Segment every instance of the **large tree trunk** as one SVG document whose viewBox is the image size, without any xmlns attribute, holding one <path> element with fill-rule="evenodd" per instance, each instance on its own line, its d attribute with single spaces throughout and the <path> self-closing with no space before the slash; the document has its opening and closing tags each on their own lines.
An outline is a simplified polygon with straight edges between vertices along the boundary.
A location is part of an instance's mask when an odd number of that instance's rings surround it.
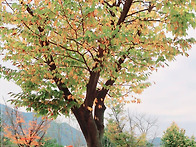
<svg viewBox="0 0 196 147">
<path fill-rule="evenodd" d="M 104 113 L 106 108 L 104 104 L 104 100 L 108 91 L 108 89 L 103 88 L 100 90 L 96 90 L 97 85 L 99 77 L 99 72 L 91 72 L 90 78 L 88 83 L 87 85 L 87 89 L 86 98 L 84 102 L 79 108 L 75 107 L 72 108 L 72 112 L 73 112 L 79 124 L 87 143 L 87 146 L 90 147 L 102 147 L 102 139 L 104 132 Z M 115 82 L 112 80 L 108 80 L 105 85 L 107 86 L 110 85 L 111 85 Z M 94 112 L 94 116 L 93 114 Z"/>
<path fill-rule="evenodd" d="M 98 81 L 100 74 L 99 72 L 91 71 L 89 81 L 87 85 L 86 96 L 84 103 L 78 108 L 77 107 L 73 107 L 72 110 L 79 124 L 87 143 L 87 146 L 90 147 L 101 147 L 102 145 L 101 143 L 104 130 L 103 120 L 104 116 L 103 116 L 105 109 L 106 108 L 102 106 L 104 104 L 102 99 L 102 103 L 99 104 L 100 105 L 98 108 L 98 102 L 99 102 L 101 98 L 99 96 L 98 98 L 99 93 L 100 92 L 96 90 Z M 97 68 L 98 64 L 96 64 L 94 68 L 94 69 Z M 105 94 L 104 97 L 102 97 L 103 100 L 105 98 Z M 94 116 L 92 113 L 94 112 Z M 93 110 L 94 107 L 94 111 Z"/>
<path fill-rule="evenodd" d="M 102 147 L 102 139 L 104 131 L 103 118 L 104 118 L 103 114 L 104 114 L 105 107 L 100 111 L 99 115 L 103 117 L 102 118 L 101 122 L 97 121 L 98 117 L 94 116 L 93 118 L 92 112 L 91 110 L 87 110 L 89 109 L 83 105 L 79 108 L 73 108 L 72 111 L 74 114 L 79 124 L 85 138 L 88 147 Z"/>
</svg>

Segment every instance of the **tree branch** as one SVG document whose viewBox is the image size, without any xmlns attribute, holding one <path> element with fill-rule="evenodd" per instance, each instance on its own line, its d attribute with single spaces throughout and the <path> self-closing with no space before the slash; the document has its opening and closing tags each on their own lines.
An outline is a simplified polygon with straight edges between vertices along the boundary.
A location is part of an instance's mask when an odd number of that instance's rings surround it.
<svg viewBox="0 0 196 147">
<path fill-rule="evenodd" d="M 53 80 L 54 80 L 56 84 L 59 89 L 60 90 L 64 92 L 64 96 L 65 100 L 71 101 L 73 100 L 67 98 L 69 97 L 67 96 L 72 95 L 68 88 L 61 82 L 61 78 L 57 78 L 57 76 L 53 74 Z M 53 58 L 52 55 L 50 55 L 47 57 L 46 58 L 45 64 L 46 62 L 49 67 L 49 69 L 52 73 L 55 72 L 53 73 L 57 73 L 59 74 L 56 70 L 56 66 Z M 49 46 L 49 43 L 56 45 L 58 45 L 54 43 L 50 41 L 46 40 L 47 41 L 40 41 L 40 43 L 41 47 L 45 46 Z M 26 9 L 29 14 L 34 17 L 35 17 L 34 13 L 33 12 L 29 6 L 24 4 L 22 0 L 21 3 L 21 4 L 26 6 Z M 38 26 L 38 29 L 40 33 L 44 31 L 44 29 L 40 26 Z M 69 51 L 76 52 L 78 52 L 73 50 L 67 49 L 68 48 L 61 46 L 63 45 L 59 45 L 61 47 Z M 76 102 L 75 99 L 74 101 Z"/>
<path fill-rule="evenodd" d="M 60 47 L 66 50 L 67 51 L 73 52 L 77 52 L 79 51 L 69 49 L 59 44 L 53 42 L 49 40 L 47 42 Z"/>
<path fill-rule="evenodd" d="M 132 13 L 126 16 L 128 17 L 138 13 L 143 12 L 148 10 L 148 8 L 142 10 L 140 10 Z"/>
<path fill-rule="evenodd" d="M 90 73 L 90 76 L 89 81 L 87 85 L 86 96 L 86 98 L 84 102 L 85 106 L 87 106 L 92 107 L 93 105 L 94 99 L 96 98 L 97 92 L 96 88 L 97 86 L 98 81 L 100 76 L 100 72 L 98 71 L 93 71 L 93 69 Z M 97 62 L 94 68 L 94 69 L 97 68 L 98 64 Z"/>
<path fill-rule="evenodd" d="M 61 82 L 62 79 L 61 78 L 57 78 L 57 77 L 54 73 L 58 73 L 56 70 L 56 66 L 52 56 L 51 54 L 50 57 L 49 56 L 46 60 L 47 65 L 49 66 L 49 70 L 53 73 L 53 81 L 54 80 L 56 84 L 59 89 L 60 90 L 64 92 L 64 97 L 65 99 L 70 101 L 71 100 L 67 98 L 69 97 L 67 96 L 72 95 L 68 88 Z"/>
<path fill-rule="evenodd" d="M 117 23 L 117 25 L 119 25 L 124 22 L 124 21 L 127 16 L 129 10 L 132 4 L 133 0 L 126 0 L 125 4 L 124 5 L 123 10 Z"/>
</svg>

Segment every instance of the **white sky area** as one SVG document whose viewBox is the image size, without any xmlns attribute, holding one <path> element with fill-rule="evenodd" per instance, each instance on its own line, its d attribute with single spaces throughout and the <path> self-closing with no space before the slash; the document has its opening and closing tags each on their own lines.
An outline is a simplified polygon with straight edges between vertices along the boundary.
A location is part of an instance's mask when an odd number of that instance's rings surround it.
<svg viewBox="0 0 196 147">
<path fill-rule="evenodd" d="M 152 84 L 152 86 L 148 88 L 140 95 L 137 97 L 141 98 L 142 102 L 141 104 L 129 104 L 128 109 L 133 112 L 142 113 L 148 115 L 153 116 L 158 118 L 158 123 L 159 127 L 158 131 L 158 135 L 161 136 L 163 132 L 168 128 L 173 121 L 177 123 L 179 127 L 186 130 L 186 134 L 190 136 L 195 135 L 196 137 L 196 46 L 195 44 L 189 52 L 188 51 L 189 56 L 188 58 L 184 56 L 177 56 L 175 62 L 169 62 L 169 67 L 165 66 L 165 68 L 161 68 L 156 72 L 153 73 L 149 79 L 152 81 L 156 82 L 156 84 Z M 189 36 L 196 38 L 196 30 L 189 30 Z"/>
<path fill-rule="evenodd" d="M 158 118 L 158 123 L 159 127 L 158 132 L 158 136 L 162 135 L 163 131 L 167 129 L 174 120 L 180 128 L 184 128 L 186 130 L 186 134 L 190 136 L 194 134 L 196 137 L 196 44 L 189 52 L 189 57 L 182 56 L 178 56 L 174 62 L 169 62 L 169 67 L 165 66 L 165 68 L 161 68 L 156 72 L 151 75 L 150 80 L 156 82 L 156 84 L 152 84 L 152 86 L 146 89 L 142 94 L 137 97 L 142 99 L 142 104 L 130 104 L 127 106 L 131 112 L 144 113 L 147 115 L 153 116 Z M 10 99 L 8 92 L 12 91 L 13 92 L 19 92 L 21 89 L 12 82 L 9 82 L 3 79 L 0 79 L 0 103 L 4 103 L 3 97 L 6 100 Z M 196 30 L 189 30 L 189 36 L 196 38 Z"/>
</svg>

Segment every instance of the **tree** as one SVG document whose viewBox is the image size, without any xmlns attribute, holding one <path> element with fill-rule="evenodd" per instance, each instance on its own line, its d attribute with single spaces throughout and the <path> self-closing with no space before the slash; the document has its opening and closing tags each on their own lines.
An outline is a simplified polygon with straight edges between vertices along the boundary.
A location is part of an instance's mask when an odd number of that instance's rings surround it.
<svg viewBox="0 0 196 147">
<path fill-rule="evenodd" d="M 102 139 L 102 143 L 103 147 L 115 147 L 115 146 L 108 137 L 104 134 L 103 138 Z M 106 130 L 104 131 L 107 131 L 107 127 Z"/>
<path fill-rule="evenodd" d="M 26 122 L 25 121 L 23 117 L 20 113 L 20 112 L 15 109 L 16 110 L 9 110 L 7 107 L 6 109 L 6 116 L 7 120 L 6 121 L 3 125 L 4 131 L 4 137 L 8 138 L 9 140 L 15 144 L 17 144 L 17 146 L 22 147 L 39 146 L 43 145 L 43 140 L 47 130 L 49 126 L 50 120 L 45 117 L 46 118 L 42 117 L 43 118 L 39 121 L 35 116 L 32 121 Z"/>
<path fill-rule="evenodd" d="M 105 132 L 105 138 L 110 140 L 109 141 L 105 140 L 104 140 L 106 144 L 109 142 L 113 143 L 113 146 L 120 147 L 141 147 L 146 146 L 146 147 L 151 145 L 147 140 L 147 136 L 148 136 L 150 131 L 151 133 L 156 125 L 157 119 L 153 119 L 143 114 L 131 115 L 124 110 L 124 105 L 115 101 L 111 101 L 113 102 L 110 102 L 112 112 L 109 117 Z"/>
<path fill-rule="evenodd" d="M 162 143 L 164 147 L 174 147 L 179 146 L 177 147 L 182 147 L 186 146 L 187 147 L 191 147 L 196 146 L 195 136 L 194 138 L 193 135 L 190 139 L 189 137 L 185 135 L 185 131 L 184 129 L 180 129 L 174 121 L 169 128 L 165 131 L 163 136 L 162 139 Z"/>
<path fill-rule="evenodd" d="M 114 99 L 121 101 L 130 93 L 140 93 L 150 85 L 146 81 L 152 71 L 164 65 L 168 61 L 173 60 L 177 55 L 182 54 L 188 56 L 187 51 L 196 40 L 186 37 L 188 28 L 192 27 L 195 28 L 195 1 L 177 0 L 170 1 L 166 0 L 161 0 L 157 1 L 153 0 L 148 1 L 144 0 L 139 1 L 135 0 L 49 0 L 43 1 L 39 0 L 1 0 L 1 14 L 2 18 L 0 23 L 2 36 L 0 38 L 2 42 L 1 48 L 4 61 L 10 61 L 14 68 L 1 65 L 0 70 L 4 77 L 13 81 L 22 88 L 22 92 L 17 94 L 11 94 L 17 99 L 12 102 L 18 106 L 28 106 L 27 110 L 33 109 L 38 113 L 55 117 L 60 114 L 69 115 L 70 110 L 74 114 L 84 135 L 89 147 L 100 147 L 104 129 L 104 112 L 106 108 L 105 103 L 106 96 L 109 95 Z"/>
<path fill-rule="evenodd" d="M 129 125 L 132 130 L 137 134 L 145 134 L 146 138 L 146 139 L 150 139 L 153 141 L 150 143 L 151 142 L 147 143 L 150 145 L 154 140 L 155 136 L 156 138 L 158 126 L 157 123 L 158 119 L 151 116 L 145 115 L 147 114 L 141 114 L 143 113 L 139 114 L 140 113 L 131 114 L 128 110 Z"/>
</svg>

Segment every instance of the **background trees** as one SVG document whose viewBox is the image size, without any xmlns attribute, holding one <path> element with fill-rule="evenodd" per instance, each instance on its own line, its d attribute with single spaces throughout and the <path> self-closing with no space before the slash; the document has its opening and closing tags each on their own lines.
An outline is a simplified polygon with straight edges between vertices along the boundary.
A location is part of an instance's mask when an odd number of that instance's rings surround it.
<svg viewBox="0 0 196 147">
<path fill-rule="evenodd" d="M 12 147 L 17 146 L 13 144 L 10 140 L 10 139 L 4 136 L 4 124 L 3 126 L 4 122 L 4 118 L 2 114 L 3 114 L 2 109 L 0 106 L 0 146 L 14 146 Z"/>
<path fill-rule="evenodd" d="M 3 114 L 0 120 L 1 120 L 1 134 L 0 145 L 3 146 L 15 147 L 18 146 L 28 146 L 28 144 L 31 146 L 38 143 L 40 147 L 63 147 L 63 146 L 58 144 L 56 140 L 50 137 L 46 137 L 49 135 L 42 134 L 42 131 L 45 133 L 48 128 L 50 121 L 48 120 L 41 120 L 41 118 L 37 118 L 34 116 L 32 121 L 31 117 L 29 118 L 24 117 L 29 115 L 24 115 L 23 113 L 19 112 L 15 109 L 15 110 L 3 105 L 3 108 L 1 109 Z M 32 126 L 29 126 L 28 122 L 31 123 L 33 123 L 31 122 L 37 123 L 37 130 L 35 125 L 34 128 L 35 126 L 34 130 L 37 131 L 34 135 L 31 135 L 24 131 L 31 129 L 33 133 Z M 23 134 L 23 138 L 26 138 L 27 140 L 31 137 L 35 139 L 31 143 L 24 143 L 21 138 L 18 137 L 20 133 L 21 129 L 25 134 Z M 16 115 L 19 116 L 16 118 L 21 119 L 25 118 L 24 119 L 24 123 L 22 123 L 22 126 L 20 121 L 15 121 Z M 11 132 L 17 132 L 15 134 L 13 133 L 12 135 L 8 134 Z M 21 126 L 23 128 L 19 129 L 18 127 L 17 129 L 17 126 Z M 47 121 L 48 124 L 44 124 L 45 122 L 43 121 Z M 43 137 L 39 139 L 39 136 L 41 136 Z M 6 129 L 10 128 L 9 131 Z M 43 126 L 45 130 L 43 131 Z M 15 129 L 12 128 L 16 127 Z M 36 139 L 37 136 L 37 141 Z M 13 122 L 14 120 L 14 124 Z"/>
<path fill-rule="evenodd" d="M 149 139 L 153 141 L 153 139 L 157 136 L 158 124 L 158 119 L 155 117 L 151 116 L 147 114 L 137 113 L 130 113 L 130 111 L 128 111 L 128 116 L 129 124 L 130 128 L 135 132 L 136 135 L 140 134 L 138 135 L 144 134 L 144 135 L 147 141 L 148 139 L 149 141 Z M 152 143 L 151 141 L 149 144 Z"/>
<path fill-rule="evenodd" d="M 169 128 L 165 131 L 163 136 L 162 139 L 162 143 L 164 147 L 176 147 L 176 146 L 181 147 L 188 146 L 186 147 L 190 146 L 191 147 L 196 146 L 196 143 L 195 138 L 193 135 L 190 139 L 189 137 L 185 135 L 185 131 L 184 129 L 180 129 L 174 121 Z"/>
<path fill-rule="evenodd" d="M 126 111 L 123 104 L 113 101 L 110 104 L 112 112 L 109 118 L 107 118 L 107 123 L 105 131 L 104 143 L 103 143 L 105 147 L 109 146 L 124 147 L 138 147 L 149 146 L 153 145 L 148 141 L 149 138 L 152 139 L 156 136 L 152 137 L 150 133 L 155 132 L 154 127 L 156 130 L 157 126 L 157 119 L 155 119 L 143 114 L 132 115 Z"/>
<path fill-rule="evenodd" d="M 15 144 L 20 147 L 27 146 L 25 147 L 36 146 L 41 146 L 43 143 L 44 137 L 49 126 L 50 120 L 45 117 L 44 119 L 44 117 L 40 120 L 38 120 L 35 116 L 34 119 L 26 123 L 23 117 L 18 110 L 9 110 L 7 107 L 5 114 L 6 114 L 5 121 L 3 124 L 4 131 L 3 135 Z"/>
<path fill-rule="evenodd" d="M 22 88 L 22 92 L 17 94 L 11 94 L 17 99 L 12 102 L 19 106 L 28 106 L 27 110 L 33 110 L 43 115 L 48 115 L 55 118 L 61 113 L 68 116 L 71 110 L 76 118 L 86 139 L 88 146 L 101 146 L 101 140 L 104 130 L 104 112 L 106 108 L 105 103 L 106 95 L 109 100 L 116 99 L 120 102 L 128 102 L 124 99 L 131 93 L 140 93 L 150 85 L 146 81 L 151 72 L 159 67 L 164 66 L 166 62 L 174 59 L 177 55 L 182 54 L 188 56 L 187 51 L 195 41 L 193 38 L 187 38 L 187 29 L 191 27 L 195 28 L 195 0 L 188 1 L 184 0 L 180 1 L 176 0 L 171 1 L 165 0 L 156 1 L 154 0 L 149 1 L 125 0 L 70 0 L 66 1 L 58 0 L 17 0 L 13 1 L 1 0 L 1 5 L 3 9 L 0 10 L 2 17 L 0 24 L 2 37 L 0 38 L 2 42 L 1 49 L 4 61 L 10 61 L 16 70 L 2 65 L 0 67 L 0 71 L 8 80 L 12 80 Z"/>
</svg>

